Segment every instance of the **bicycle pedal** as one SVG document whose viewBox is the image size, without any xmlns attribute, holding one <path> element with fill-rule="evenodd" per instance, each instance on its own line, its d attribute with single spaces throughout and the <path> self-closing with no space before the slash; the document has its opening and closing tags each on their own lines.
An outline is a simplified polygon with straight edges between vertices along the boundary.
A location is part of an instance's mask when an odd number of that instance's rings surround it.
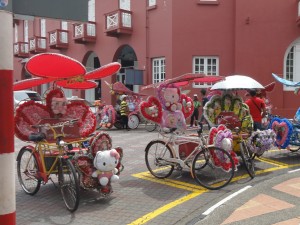
<svg viewBox="0 0 300 225">
<path fill-rule="evenodd" d="M 182 172 L 180 175 L 175 178 L 176 179 L 182 178 L 183 177 L 182 174 Z"/>
</svg>

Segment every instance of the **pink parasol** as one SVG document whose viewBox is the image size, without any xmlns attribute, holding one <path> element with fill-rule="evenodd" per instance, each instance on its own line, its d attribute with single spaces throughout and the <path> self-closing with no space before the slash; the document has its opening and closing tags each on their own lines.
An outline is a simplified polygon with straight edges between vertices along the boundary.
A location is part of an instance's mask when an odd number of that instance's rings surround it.
<svg viewBox="0 0 300 225">
<path fill-rule="evenodd" d="M 172 83 L 178 86 L 183 86 L 187 85 L 191 82 L 200 82 L 204 83 L 205 82 L 213 83 L 226 79 L 222 76 L 214 76 L 210 75 L 200 74 L 187 73 L 177 77 L 160 82 L 148 85 L 141 88 L 141 92 L 142 91 L 152 88 L 157 88 L 160 84 L 164 83 L 165 84 L 172 84 Z"/>
<path fill-rule="evenodd" d="M 113 84 L 109 84 L 109 83 L 105 81 L 105 85 L 106 83 L 110 88 L 112 93 L 115 94 L 120 94 L 118 95 L 122 94 L 133 95 L 141 96 L 145 96 L 144 94 L 136 93 L 127 88 L 123 83 L 119 82 L 117 82 Z"/>
<path fill-rule="evenodd" d="M 49 83 L 55 80 L 56 79 L 48 78 L 32 78 L 30 79 L 22 80 L 14 83 L 13 87 L 13 91 L 23 90 L 26 89 L 36 86 L 41 85 L 47 83 Z"/>
</svg>

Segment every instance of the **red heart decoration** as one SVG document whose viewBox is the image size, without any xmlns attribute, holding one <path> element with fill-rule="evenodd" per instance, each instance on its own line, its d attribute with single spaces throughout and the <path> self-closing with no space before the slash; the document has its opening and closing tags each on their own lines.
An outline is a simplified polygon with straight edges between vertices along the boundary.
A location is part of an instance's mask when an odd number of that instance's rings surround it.
<svg viewBox="0 0 300 225">
<path fill-rule="evenodd" d="M 221 124 L 217 127 L 212 127 L 209 132 L 209 137 L 208 141 L 209 139 L 209 144 L 213 144 L 214 143 L 214 139 L 218 132 L 221 131 L 225 131 L 223 130 L 227 129 L 225 125 Z"/>
<path fill-rule="evenodd" d="M 288 136 L 289 128 L 286 122 L 283 122 L 285 121 L 279 123 L 278 121 L 274 121 L 272 124 L 272 129 L 275 131 L 276 135 L 280 137 L 276 139 L 276 144 L 280 146 L 283 146 L 286 141 Z"/>
<path fill-rule="evenodd" d="M 153 96 L 150 96 L 147 100 L 140 103 L 140 111 L 143 117 L 146 119 L 154 122 L 160 124 L 162 119 L 162 108 L 161 104 L 157 98 Z"/>
<path fill-rule="evenodd" d="M 185 118 L 187 118 L 192 115 L 193 111 L 194 111 L 194 107 L 193 100 L 191 98 L 184 94 L 181 94 L 181 98 L 182 110 L 183 113 Z M 182 103 L 186 102 L 185 103 L 185 104 Z"/>
</svg>

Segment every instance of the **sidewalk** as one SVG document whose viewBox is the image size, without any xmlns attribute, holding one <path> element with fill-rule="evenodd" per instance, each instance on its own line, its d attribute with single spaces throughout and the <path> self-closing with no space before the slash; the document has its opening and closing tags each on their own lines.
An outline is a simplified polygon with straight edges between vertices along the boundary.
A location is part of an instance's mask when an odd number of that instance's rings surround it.
<svg viewBox="0 0 300 225">
<path fill-rule="evenodd" d="M 226 224 L 237 225 L 241 224 L 246 225 L 292 225 L 300 225 L 300 170 L 296 170 L 293 172 L 275 177 L 262 183 L 247 187 L 238 194 L 232 193 L 228 196 L 229 201 L 225 201 L 221 205 L 214 210 L 208 210 L 201 215 L 196 225 L 210 224 L 217 225 L 224 225 Z"/>
</svg>

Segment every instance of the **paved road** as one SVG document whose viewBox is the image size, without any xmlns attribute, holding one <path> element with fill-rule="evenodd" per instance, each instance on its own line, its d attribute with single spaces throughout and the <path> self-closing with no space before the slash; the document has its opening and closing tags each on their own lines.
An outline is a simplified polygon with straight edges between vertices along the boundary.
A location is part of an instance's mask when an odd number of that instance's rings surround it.
<svg viewBox="0 0 300 225">
<path fill-rule="evenodd" d="M 103 199 L 99 198 L 98 193 L 93 191 L 82 191 L 80 203 L 78 210 L 73 214 L 68 212 L 65 207 L 58 189 L 51 182 L 42 186 L 39 192 L 34 196 L 26 195 L 22 190 L 16 178 L 17 220 L 17 224 L 24 225 L 34 225 L 89 224 L 93 225 L 100 224 L 112 225 L 137 224 L 157 224 L 161 225 L 180 224 L 195 224 L 204 219 L 202 213 L 231 193 L 248 185 L 254 186 L 264 181 L 280 174 L 285 174 L 288 169 L 300 168 L 300 157 L 299 153 L 295 153 L 272 151 L 265 154 L 263 159 L 256 162 L 256 167 L 258 171 L 258 176 L 251 181 L 241 166 L 235 176 L 234 182 L 222 189 L 217 191 L 209 191 L 202 188 L 193 181 L 188 171 L 185 171 L 181 174 L 178 172 L 173 173 L 170 179 L 160 180 L 153 178 L 147 171 L 144 159 L 144 149 L 147 143 L 151 140 L 158 137 L 156 132 L 148 132 L 141 128 L 138 129 L 129 131 L 117 130 L 112 129 L 107 132 L 112 136 L 113 143 L 113 147 L 120 146 L 124 149 L 124 154 L 123 163 L 125 167 L 124 171 L 121 173 L 119 182 L 113 184 L 114 192 L 109 199 Z M 28 143 L 23 143 L 16 139 L 15 140 L 16 155 L 21 146 Z"/>
</svg>

